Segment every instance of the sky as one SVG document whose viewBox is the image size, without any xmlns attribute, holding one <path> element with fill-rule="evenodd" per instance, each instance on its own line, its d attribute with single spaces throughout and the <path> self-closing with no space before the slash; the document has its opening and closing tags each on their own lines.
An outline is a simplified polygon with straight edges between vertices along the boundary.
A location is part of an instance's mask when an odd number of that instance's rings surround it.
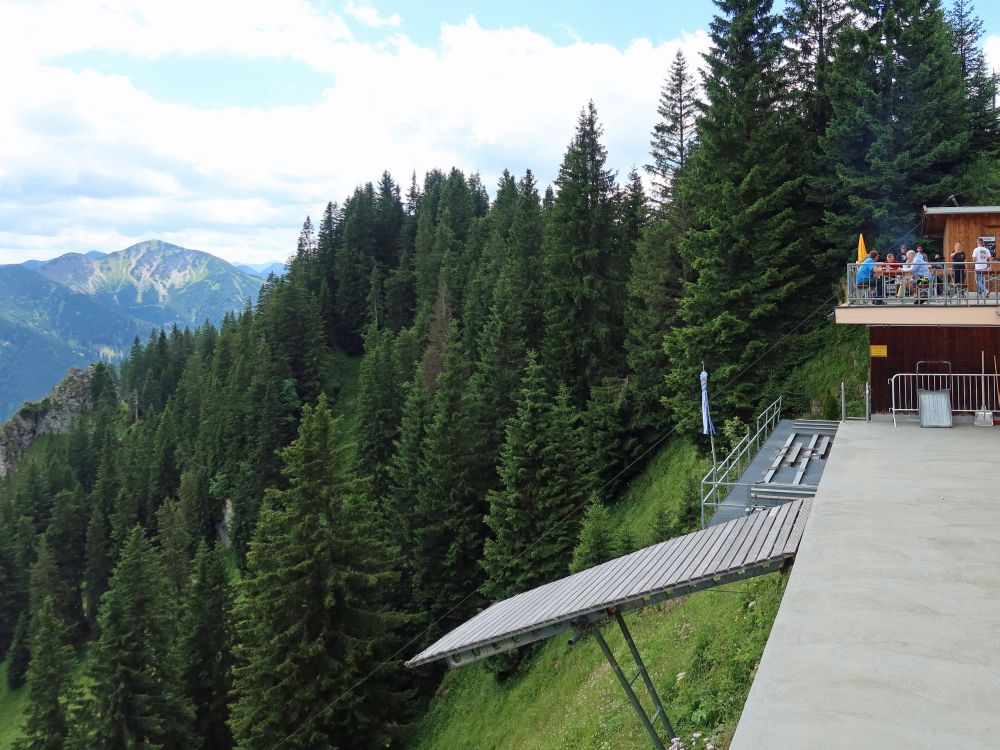
<svg viewBox="0 0 1000 750">
<path fill-rule="evenodd" d="M 67 252 L 114 251 L 153 237 L 215 254 L 233 262 L 257 263 L 288 258 L 306 215 L 318 219 L 327 201 L 343 201 L 358 184 L 377 180 L 385 169 L 404 186 L 433 167 L 478 171 L 491 191 L 504 168 L 518 176 L 530 167 L 542 185 L 552 183 L 582 107 L 592 98 L 603 126 L 609 166 L 623 177 L 646 162 L 660 87 L 678 48 L 693 62 L 709 47 L 707 29 L 715 8 L 710 0 L 622 0 L 618 3 L 553 0 L 454 3 L 437 0 L 0 0 L 0 264 L 50 258 Z M 1000 69 L 1000 3 L 981 0 L 976 9 L 986 28 L 985 48 L 994 67 Z"/>
</svg>

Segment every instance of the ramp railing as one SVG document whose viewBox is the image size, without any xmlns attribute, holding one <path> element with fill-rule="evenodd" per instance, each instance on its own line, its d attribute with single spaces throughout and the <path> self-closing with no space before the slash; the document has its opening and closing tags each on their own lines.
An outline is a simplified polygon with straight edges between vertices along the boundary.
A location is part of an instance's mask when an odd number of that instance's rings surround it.
<svg viewBox="0 0 1000 750">
<path fill-rule="evenodd" d="M 780 420 L 782 399 L 779 395 L 756 419 L 756 431 L 751 433 L 748 429 L 747 434 L 733 446 L 729 453 L 719 464 L 708 471 L 702 479 L 700 487 L 701 503 L 701 527 L 705 528 L 705 507 L 713 508 L 723 502 L 732 488 L 748 467 Z"/>
<path fill-rule="evenodd" d="M 972 415 L 981 410 L 1000 412 L 1000 374 L 951 373 L 947 372 L 939 373 L 918 372 L 914 373 L 897 373 L 889 379 L 891 394 L 891 412 L 894 419 L 919 419 L 918 392 L 926 390 L 937 391 L 949 391 L 952 415 Z"/>
</svg>

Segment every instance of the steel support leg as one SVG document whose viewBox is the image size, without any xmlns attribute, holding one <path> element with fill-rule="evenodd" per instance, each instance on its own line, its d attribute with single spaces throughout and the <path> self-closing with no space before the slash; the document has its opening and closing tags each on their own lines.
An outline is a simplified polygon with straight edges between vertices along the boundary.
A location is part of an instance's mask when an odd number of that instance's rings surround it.
<svg viewBox="0 0 1000 750">
<path fill-rule="evenodd" d="M 675 735 L 660 699 L 637 648 L 620 612 L 616 610 L 615 617 L 645 685 L 650 696 L 667 732 L 667 737 L 672 739 Z"/>
<path fill-rule="evenodd" d="M 657 750 L 666 750 L 665 746 L 660 738 L 636 695 L 609 647 L 598 628 L 594 628 L 593 633 L 634 709 L 642 721 L 654 745 Z"/>
</svg>

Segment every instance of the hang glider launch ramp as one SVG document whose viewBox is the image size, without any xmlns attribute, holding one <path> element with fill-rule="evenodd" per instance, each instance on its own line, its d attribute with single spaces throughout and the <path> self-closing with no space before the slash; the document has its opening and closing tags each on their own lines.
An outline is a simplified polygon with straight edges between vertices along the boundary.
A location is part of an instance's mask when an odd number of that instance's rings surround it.
<svg viewBox="0 0 1000 750">
<path fill-rule="evenodd" d="M 411 668 L 442 659 L 456 667 L 568 631 L 593 633 L 657 748 L 665 747 L 653 727 L 659 718 L 670 737 L 674 736 L 655 690 L 624 621 L 623 613 L 715 586 L 776 571 L 790 563 L 795 556 L 813 500 L 800 499 L 657 544 L 498 602 L 447 634 L 406 663 Z M 600 633 L 599 627 L 613 618 L 621 628 L 638 669 L 636 677 L 628 681 Z M 640 675 L 657 709 L 653 717 L 646 715 L 631 687 Z"/>
</svg>

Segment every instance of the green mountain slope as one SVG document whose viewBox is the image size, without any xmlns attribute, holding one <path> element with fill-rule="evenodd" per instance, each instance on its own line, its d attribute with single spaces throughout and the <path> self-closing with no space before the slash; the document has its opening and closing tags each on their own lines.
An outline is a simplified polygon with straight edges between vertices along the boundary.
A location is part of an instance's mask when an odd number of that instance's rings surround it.
<svg viewBox="0 0 1000 750">
<path fill-rule="evenodd" d="M 242 308 L 248 299 L 255 300 L 263 282 L 263 278 L 237 268 L 216 256 L 152 239 L 100 257 L 72 252 L 41 264 L 34 270 L 47 278 L 93 298 L 128 315 L 159 326 L 198 324 L 206 320 L 219 321 L 227 312 Z"/>
<path fill-rule="evenodd" d="M 0 421 L 4 420 L 24 402 L 44 397 L 71 366 L 82 367 L 96 360 L 117 358 L 128 350 L 135 336 L 144 334 L 150 326 L 120 313 L 85 294 L 78 293 L 20 266 L 0 266 L 0 381 L 4 386 L 0 391 Z"/>
<path fill-rule="evenodd" d="M 0 423 L 25 401 L 44 397 L 71 366 L 82 367 L 99 359 L 116 359 L 129 349 L 136 335 L 144 336 L 152 327 L 195 326 L 209 320 L 218 323 L 227 312 L 241 309 L 248 300 L 256 300 L 264 278 L 240 270 L 213 255 L 154 240 L 143 242 L 116 253 L 70 253 L 48 261 L 0 267 L 0 384 Z"/>
</svg>

